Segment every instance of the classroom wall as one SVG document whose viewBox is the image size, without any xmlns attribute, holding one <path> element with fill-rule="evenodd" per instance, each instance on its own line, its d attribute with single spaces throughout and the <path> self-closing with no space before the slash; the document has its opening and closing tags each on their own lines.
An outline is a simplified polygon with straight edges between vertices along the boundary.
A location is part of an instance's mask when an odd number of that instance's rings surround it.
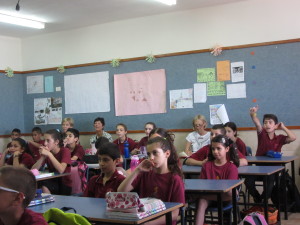
<svg viewBox="0 0 300 225">
<path fill-rule="evenodd" d="M 300 34 L 300 15 L 298 11 L 300 4 L 299 0 L 248 0 L 241 2 L 233 3 L 167 14 L 120 21 L 61 32 L 22 39 L 22 50 L 23 70 L 28 70 L 55 67 L 59 65 L 70 65 L 110 60 L 114 58 L 126 58 L 144 56 L 150 53 L 159 54 L 209 48 L 218 43 L 224 46 L 229 46 L 272 41 L 299 38 Z"/>
<path fill-rule="evenodd" d="M 2 36 L 0 36 L 0 47 L 1 51 L 0 58 L 0 70 L 5 70 L 5 68 L 9 67 L 13 69 L 14 71 L 18 71 L 23 70 L 21 56 L 22 58 L 21 49 L 22 51 L 21 44 L 21 39 L 17 38 Z"/>
</svg>

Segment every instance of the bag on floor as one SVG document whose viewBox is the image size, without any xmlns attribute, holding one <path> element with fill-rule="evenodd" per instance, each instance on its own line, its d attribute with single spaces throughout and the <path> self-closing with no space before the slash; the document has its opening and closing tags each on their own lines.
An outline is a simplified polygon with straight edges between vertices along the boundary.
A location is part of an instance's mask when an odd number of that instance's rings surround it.
<svg viewBox="0 0 300 225">
<path fill-rule="evenodd" d="M 264 217 L 264 216 L 257 212 L 252 212 L 254 213 L 251 213 L 245 216 L 245 217 L 242 222 L 238 225 L 267 225 L 267 223 Z"/>
<path fill-rule="evenodd" d="M 255 214 L 259 214 L 262 216 L 255 216 L 254 220 L 255 219 L 263 218 L 262 222 L 263 221 L 266 221 L 264 217 L 264 208 L 261 206 L 253 206 L 247 210 L 240 211 L 242 212 L 241 213 L 242 217 L 247 218 L 250 214 L 253 218 L 253 213 Z M 272 207 L 268 207 L 268 220 L 269 224 L 275 224 L 277 223 L 278 211 L 277 209 Z M 268 223 L 253 223 L 256 224 L 261 224 L 263 225 Z M 240 225 L 246 224 L 249 225 L 249 223 L 244 223 L 240 223 Z M 243 222 L 245 220 L 241 221 Z M 256 220 L 255 220 L 253 221 L 258 221 Z"/>
</svg>

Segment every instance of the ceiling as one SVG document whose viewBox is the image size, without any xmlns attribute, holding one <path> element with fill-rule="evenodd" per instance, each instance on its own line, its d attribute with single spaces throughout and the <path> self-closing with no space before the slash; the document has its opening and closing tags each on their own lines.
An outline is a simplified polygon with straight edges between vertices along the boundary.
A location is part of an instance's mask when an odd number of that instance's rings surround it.
<svg viewBox="0 0 300 225">
<path fill-rule="evenodd" d="M 244 0 L 177 0 L 177 5 L 173 6 L 168 6 L 153 0 L 20 0 L 20 11 L 15 11 L 16 5 L 18 0 L 0 0 L 0 13 L 9 12 L 26 17 L 33 16 L 41 19 L 46 22 L 46 28 L 42 30 L 35 29 L 6 24 L 0 22 L 0 35 L 3 36 L 17 37 L 22 38 L 49 33 L 63 31 L 93 25 L 128 19 L 153 15 L 193 9 L 203 7 L 241 1 L 246 1 Z"/>
</svg>

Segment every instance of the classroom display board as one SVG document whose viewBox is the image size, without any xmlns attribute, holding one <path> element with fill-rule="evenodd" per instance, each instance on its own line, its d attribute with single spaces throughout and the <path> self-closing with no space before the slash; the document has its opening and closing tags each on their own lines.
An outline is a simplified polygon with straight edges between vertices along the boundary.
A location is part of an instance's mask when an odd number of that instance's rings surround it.
<svg viewBox="0 0 300 225">
<path fill-rule="evenodd" d="M 249 114 L 249 108 L 259 104 L 258 116 L 262 119 L 262 115 L 266 113 L 273 113 L 288 126 L 300 126 L 300 87 L 300 42 L 292 43 L 225 50 L 218 56 L 214 56 L 209 52 L 157 58 L 154 63 L 149 63 L 144 60 L 121 62 L 120 67 L 113 67 L 109 64 L 97 65 L 67 69 L 64 73 L 53 71 L 40 72 L 23 75 L 23 85 L 24 121 L 24 132 L 30 132 L 35 125 L 35 99 L 42 98 L 49 98 L 62 99 L 61 105 L 55 111 L 61 110 L 61 118 L 72 117 L 75 121 L 75 127 L 81 131 L 94 131 L 93 120 L 97 117 L 105 117 L 105 130 L 114 130 L 117 123 L 123 123 L 127 125 L 129 130 L 141 130 L 146 122 L 151 121 L 162 127 L 169 129 L 183 129 L 192 128 L 192 118 L 198 114 L 203 114 L 210 122 L 210 106 L 220 104 L 225 106 L 229 120 L 235 122 L 238 127 L 253 127 Z M 155 71 L 164 70 L 166 81 L 166 112 L 162 113 L 120 116 L 116 116 L 115 101 L 114 76 L 118 74 L 136 73 L 146 71 Z M 65 114 L 65 76 L 90 74 L 97 73 L 104 73 L 108 71 L 108 82 L 107 91 L 109 91 L 108 107 L 101 112 L 90 112 Z M 91 92 L 84 85 L 86 80 L 82 79 L 82 90 L 77 82 L 74 94 L 86 95 Z M 17 116 L 12 114 L 5 125 L 5 131 L 10 130 L 17 125 L 11 121 Z M 34 79 L 40 79 L 41 75 L 44 79 L 44 89 L 41 94 L 40 87 L 34 87 Z M 215 70 L 215 75 L 223 83 L 204 81 L 210 78 L 210 69 Z M 60 124 L 40 124 L 43 131 L 53 128 L 61 128 Z M 100 96 L 90 96 L 93 100 L 93 104 L 101 104 Z M 127 89 L 119 81 L 118 86 L 118 92 L 121 93 Z M 226 67 L 234 63 L 229 74 L 230 80 L 227 79 Z M 232 76 L 238 72 L 243 72 L 243 76 Z M 125 102 L 121 104 L 129 106 L 131 101 Z M 203 96 L 193 96 L 194 91 Z M 206 94 L 200 93 L 206 87 Z M 221 73 L 217 74 L 217 66 L 219 71 L 225 70 Z M 68 84 L 68 90 L 72 89 L 72 85 Z M 208 76 L 200 77 L 204 72 Z M 76 106 L 76 98 L 72 100 Z M 160 82 L 155 86 L 160 88 Z M 153 92 L 160 91 L 153 88 Z M 28 87 L 28 78 L 31 83 Z M 72 99 L 72 95 L 67 97 Z"/>
</svg>

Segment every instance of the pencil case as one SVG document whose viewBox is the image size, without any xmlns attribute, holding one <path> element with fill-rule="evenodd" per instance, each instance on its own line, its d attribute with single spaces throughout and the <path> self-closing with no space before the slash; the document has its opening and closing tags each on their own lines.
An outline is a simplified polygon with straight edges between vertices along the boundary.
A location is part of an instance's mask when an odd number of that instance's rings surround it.
<svg viewBox="0 0 300 225">
<path fill-rule="evenodd" d="M 282 153 L 280 152 L 276 152 L 272 150 L 269 150 L 266 155 L 267 156 L 273 158 L 281 158 L 282 157 Z"/>
</svg>

